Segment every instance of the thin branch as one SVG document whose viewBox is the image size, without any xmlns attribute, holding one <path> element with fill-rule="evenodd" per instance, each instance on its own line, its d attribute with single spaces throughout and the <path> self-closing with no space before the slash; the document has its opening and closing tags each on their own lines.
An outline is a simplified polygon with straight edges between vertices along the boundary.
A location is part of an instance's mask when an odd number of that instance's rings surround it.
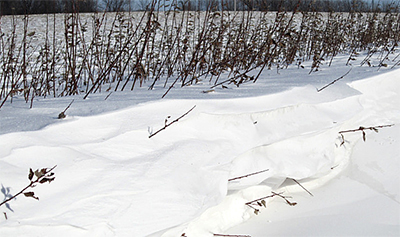
<svg viewBox="0 0 400 237">
<path fill-rule="evenodd" d="M 106 100 L 111 96 L 112 92 L 110 92 L 105 98 L 104 100 Z"/>
<path fill-rule="evenodd" d="M 338 78 L 326 85 L 319 89 L 317 89 L 317 92 L 319 92 L 323 90 L 332 85 L 338 81 L 342 79 L 349 74 L 352 69 L 351 67 L 345 74 Z"/>
<path fill-rule="evenodd" d="M 214 236 L 225 237 L 252 237 L 249 235 L 236 235 L 222 234 L 213 234 Z"/>
<path fill-rule="evenodd" d="M 245 203 L 245 205 L 253 209 L 254 209 L 254 213 L 257 215 L 258 214 L 260 210 L 253 206 L 262 207 L 266 207 L 266 204 L 265 199 L 271 198 L 276 196 L 280 197 L 285 200 L 288 205 L 293 206 L 297 205 L 297 203 L 295 202 L 291 202 L 287 199 L 292 197 L 281 195 L 284 193 L 280 192 L 282 193 L 270 192 L 273 194 L 251 201 Z"/>
<path fill-rule="evenodd" d="M 164 127 L 160 129 L 154 133 L 150 134 L 149 138 L 153 137 L 154 136 L 160 132 L 164 130 L 168 127 L 174 123 L 178 122 L 181 119 L 191 112 L 196 106 L 195 104 L 192 108 L 182 115 L 173 121 L 169 123 L 167 123 L 167 119 L 165 119 L 165 123 Z"/>
<path fill-rule="evenodd" d="M 313 196 L 313 194 L 309 191 L 301 184 L 296 180 L 295 179 L 291 179 L 297 184 L 310 195 Z"/>
<path fill-rule="evenodd" d="M 38 183 L 42 183 L 49 182 L 49 183 L 54 180 L 53 173 L 50 172 L 55 169 L 58 166 L 56 165 L 50 169 L 46 169 L 46 168 L 39 170 L 41 171 L 37 170 L 34 172 L 30 168 L 30 172 L 28 177 L 30 181 L 30 183 L 24 188 L 21 191 L 9 198 L 0 203 L 0 206 L 14 199 L 18 196 L 24 193 L 26 197 L 32 197 L 38 200 L 38 198 L 34 196 L 34 192 L 23 193 L 29 188 L 33 188 Z M 32 180 L 34 174 L 35 174 L 37 178 L 36 180 Z"/>
<path fill-rule="evenodd" d="M 70 107 L 74 101 L 74 98 L 70 103 L 64 110 L 65 111 L 63 111 L 58 115 L 58 119 L 62 119 L 66 117 L 65 113 Z"/>
<path fill-rule="evenodd" d="M 391 127 L 395 125 L 396 124 L 391 124 L 389 125 L 383 125 L 371 127 L 364 127 L 360 126 L 358 129 L 346 130 L 338 132 L 341 133 L 339 134 L 346 133 L 359 131 L 368 130 L 372 130 L 376 132 L 379 130 L 376 130 L 380 128 Z"/>
<path fill-rule="evenodd" d="M 366 134 L 364 130 L 371 130 L 376 132 L 377 133 L 378 133 L 378 129 L 382 128 L 391 127 L 395 125 L 396 124 L 391 124 L 389 125 L 384 125 L 369 127 L 364 127 L 360 126 L 358 129 L 354 129 L 350 130 L 339 131 L 339 135 L 340 134 L 342 139 L 342 143 L 339 145 L 343 145 L 345 141 L 343 133 L 347 133 L 361 131 L 363 136 L 363 140 L 366 141 Z"/>
<path fill-rule="evenodd" d="M 244 178 L 258 174 L 269 171 L 269 169 L 264 170 L 260 171 L 246 175 L 233 178 L 227 180 L 230 181 L 231 181 Z"/>
</svg>

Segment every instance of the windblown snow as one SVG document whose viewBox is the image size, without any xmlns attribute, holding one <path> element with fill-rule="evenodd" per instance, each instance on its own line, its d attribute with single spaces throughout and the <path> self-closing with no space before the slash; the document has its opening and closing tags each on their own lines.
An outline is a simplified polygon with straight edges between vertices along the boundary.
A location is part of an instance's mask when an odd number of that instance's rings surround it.
<svg viewBox="0 0 400 237">
<path fill-rule="evenodd" d="M 363 225 L 371 226 L 370 235 L 400 235 L 399 147 L 400 97 L 400 70 L 394 70 L 387 73 L 345 84 L 334 85 L 319 93 L 310 84 L 277 93 L 243 98 L 217 99 L 176 99 L 154 100 L 91 116 L 69 116 L 61 121 L 53 121 L 46 126 L 30 131 L 21 130 L 0 135 L 0 181 L 4 190 L 8 188 L 13 195 L 29 183 L 27 177 L 29 168 L 36 169 L 57 165 L 55 182 L 38 185 L 33 190 L 40 199 L 21 197 L 9 202 L 10 209 L 2 206 L 0 211 L 8 213 L 0 222 L 0 236 L 171 236 L 206 237 L 228 232 L 241 231 L 252 236 L 295 235 L 364 234 L 340 227 L 340 213 L 346 213 L 345 202 L 355 200 L 356 193 L 343 195 L 350 190 L 359 190 L 359 198 L 375 197 L 364 204 Z M 259 216 L 245 203 L 270 195 L 271 191 L 281 192 L 299 205 L 289 206 L 279 197 L 268 198 L 266 208 L 261 208 Z M 325 221 L 337 224 L 339 232 L 329 232 L 328 227 L 307 230 L 295 225 L 290 228 L 283 228 L 294 221 L 292 217 L 311 224 Z M 366 142 L 362 140 L 362 132 L 346 133 L 343 141 L 339 131 L 383 125 L 394 126 L 380 129 L 378 134 L 370 130 L 366 131 Z M 168 123 L 181 116 L 195 105 L 194 110 L 153 137 L 148 136 Z M 315 194 L 311 197 L 297 184 L 289 183 L 293 178 Z M 381 219 L 367 216 L 374 211 L 387 214 Z M 319 210 L 334 209 L 337 204 L 337 209 L 331 216 Z M 12 110 L 12 106 L 3 108 L 0 114 Z M 230 179 L 256 173 L 261 173 L 230 181 Z M 262 220 L 262 226 L 253 223 Z M 15 126 L 20 126 L 15 116 Z"/>
</svg>

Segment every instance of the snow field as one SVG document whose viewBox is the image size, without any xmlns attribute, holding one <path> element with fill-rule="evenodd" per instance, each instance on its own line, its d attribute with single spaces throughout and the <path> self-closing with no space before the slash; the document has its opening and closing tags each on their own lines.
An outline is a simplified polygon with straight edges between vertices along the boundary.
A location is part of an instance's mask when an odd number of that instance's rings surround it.
<svg viewBox="0 0 400 237">
<path fill-rule="evenodd" d="M 64 120 L 35 131 L 16 132 L 0 135 L 0 162 L 2 169 L 0 181 L 3 186 L 11 188 L 11 194 L 28 184 L 27 176 L 29 168 L 35 169 L 57 165 L 55 182 L 39 185 L 33 189 L 41 201 L 22 197 L 9 203 L 14 212 L 2 207 L 2 211 L 7 212 L 8 220 L 0 221 L 0 236 L 22 236 L 31 233 L 43 236 L 180 236 L 183 232 L 189 237 L 205 237 L 224 232 L 254 216 L 254 212 L 245 203 L 270 194 L 274 191 L 283 191 L 300 204 L 305 191 L 298 186 L 284 182 L 288 178 L 297 179 L 310 190 L 318 192 L 319 188 L 339 184 L 331 181 L 352 166 L 354 179 L 372 186 L 398 204 L 390 203 L 390 207 L 399 208 L 399 189 L 391 180 L 396 179 L 399 162 L 398 147 L 387 144 L 387 153 L 374 154 L 374 149 L 367 149 L 375 133 L 367 130 L 367 143 L 360 143 L 361 133 L 345 133 L 345 143 L 341 146 L 339 131 L 363 127 L 391 124 L 397 125 L 382 130 L 393 135 L 393 145 L 398 144 L 400 112 L 399 104 L 400 78 L 398 69 L 375 77 L 350 83 L 351 88 L 338 84 L 342 91 L 334 88 L 317 93 L 313 86 L 305 86 L 274 94 L 245 98 L 204 100 L 200 99 L 170 99 L 143 103 L 115 111 L 92 116 L 69 116 Z M 195 110 L 149 140 L 149 131 L 156 131 L 164 126 L 164 120 L 170 115 L 169 122 L 185 113 L 196 104 Z M 385 230 L 395 232 L 399 227 L 391 218 L 388 226 L 376 224 L 376 233 Z M 267 209 L 261 209 L 262 214 L 277 209 L 278 197 L 267 199 Z M 290 208 L 286 217 L 290 221 L 291 209 L 302 220 L 316 221 L 316 211 L 309 219 L 303 219 L 296 206 Z M 265 172 L 228 183 L 228 179 L 267 169 Z M 344 208 L 343 195 L 338 195 L 337 205 Z M 353 158 L 357 153 L 368 154 L 368 159 Z M 376 200 L 377 206 L 385 208 L 380 195 Z M 265 229 L 253 236 L 266 236 Z M 360 189 L 362 193 L 369 193 L 369 189 Z M 377 160 L 376 155 L 383 156 L 382 160 Z M 351 184 L 342 186 L 351 190 Z M 367 221 L 377 221 L 373 217 Z M 363 169 L 369 169 L 366 175 Z"/>
</svg>

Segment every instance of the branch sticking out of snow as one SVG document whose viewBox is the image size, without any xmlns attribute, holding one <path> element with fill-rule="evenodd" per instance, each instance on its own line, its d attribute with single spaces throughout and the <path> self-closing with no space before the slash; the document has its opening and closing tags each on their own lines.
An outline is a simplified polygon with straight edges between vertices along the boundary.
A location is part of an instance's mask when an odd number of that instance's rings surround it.
<svg viewBox="0 0 400 237">
<path fill-rule="evenodd" d="M 340 136 L 341 134 L 342 141 L 340 145 L 343 145 L 345 141 L 343 133 L 347 133 L 361 131 L 363 136 L 363 141 L 366 141 L 366 134 L 364 130 L 371 130 L 376 132 L 377 133 L 379 132 L 378 129 L 387 127 L 391 127 L 395 125 L 393 124 L 389 124 L 391 125 L 383 125 L 371 127 L 363 127 L 361 126 L 357 129 L 347 130 L 343 131 L 339 131 Z"/>
<path fill-rule="evenodd" d="M 223 237 L 252 237 L 249 235 L 236 235 L 222 234 L 214 234 L 214 236 Z"/>
<path fill-rule="evenodd" d="M 74 101 L 74 98 L 70 103 L 65 109 L 65 110 L 61 112 L 58 116 L 58 119 L 62 119 L 66 117 L 65 113 L 70 107 Z"/>
<path fill-rule="evenodd" d="M 0 207 L 1 206 L 5 204 L 7 207 L 7 202 L 8 202 L 14 199 L 18 196 L 22 194 L 26 197 L 30 197 L 39 200 L 39 198 L 38 198 L 33 191 L 25 192 L 25 191 L 30 188 L 34 188 L 37 184 L 42 184 L 47 182 L 50 183 L 55 180 L 54 174 L 52 171 L 56 168 L 56 164 L 54 167 L 50 168 L 46 168 L 38 169 L 34 172 L 31 168 L 29 171 L 28 178 L 30 182 L 28 185 L 16 194 L 12 196 L 13 195 L 9 195 L 3 186 L 2 191 L 3 193 L 6 197 L 4 201 L 0 203 Z M 4 211 L 5 218 L 7 219 L 7 215 Z"/>
<path fill-rule="evenodd" d="M 291 179 L 297 184 L 311 196 L 312 196 L 314 195 L 301 184 L 301 183 L 294 179 Z"/>
<path fill-rule="evenodd" d="M 272 194 L 255 200 L 246 203 L 244 204 L 253 209 L 254 209 L 254 212 L 257 216 L 260 210 L 257 208 L 255 207 L 266 207 L 266 204 L 265 199 L 271 198 L 276 196 L 280 197 L 285 200 L 288 205 L 293 206 L 297 205 L 297 203 L 295 202 L 291 202 L 287 199 L 292 197 L 288 196 L 283 196 L 282 193 L 278 193 L 272 192 Z"/>
<path fill-rule="evenodd" d="M 269 171 L 269 169 L 265 169 L 267 170 L 264 170 L 253 173 L 246 175 L 233 178 L 229 179 L 228 180 L 228 181 L 232 181 L 244 178 L 258 174 Z"/>
<path fill-rule="evenodd" d="M 338 78 L 326 85 L 319 89 L 317 89 L 317 92 L 320 92 L 328 87 L 332 85 L 338 81 L 342 79 L 349 74 L 352 69 L 351 67 L 345 74 Z"/>
<path fill-rule="evenodd" d="M 166 118 L 164 123 L 164 127 L 163 127 L 155 132 L 155 133 L 150 134 L 149 138 L 150 138 L 154 136 L 160 132 L 164 130 L 168 127 L 174 123 L 178 122 L 181 119 L 191 112 L 196 106 L 195 104 L 192 108 L 182 115 L 176 119 L 169 123 L 168 124 L 168 119 L 171 117 L 169 116 Z"/>
</svg>

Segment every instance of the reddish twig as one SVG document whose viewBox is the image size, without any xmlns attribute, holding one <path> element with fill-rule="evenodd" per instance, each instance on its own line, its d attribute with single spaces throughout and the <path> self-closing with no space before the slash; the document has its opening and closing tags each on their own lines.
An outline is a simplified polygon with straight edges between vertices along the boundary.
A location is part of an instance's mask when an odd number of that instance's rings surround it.
<svg viewBox="0 0 400 237">
<path fill-rule="evenodd" d="M 269 171 L 269 169 L 265 169 L 267 170 L 264 170 L 253 173 L 246 175 L 233 178 L 227 180 L 230 181 L 231 181 L 244 178 L 254 175 Z"/>
<path fill-rule="evenodd" d="M 155 133 L 150 134 L 149 138 L 153 137 L 154 136 L 160 132 L 164 130 L 168 127 L 174 123 L 178 122 L 181 119 L 192 111 L 196 106 L 195 104 L 193 107 L 184 114 L 173 121 L 169 123 L 167 123 L 168 118 L 170 118 L 170 116 L 167 117 L 167 119 L 165 119 L 165 123 L 164 127 L 163 127 L 155 132 Z"/>
</svg>

